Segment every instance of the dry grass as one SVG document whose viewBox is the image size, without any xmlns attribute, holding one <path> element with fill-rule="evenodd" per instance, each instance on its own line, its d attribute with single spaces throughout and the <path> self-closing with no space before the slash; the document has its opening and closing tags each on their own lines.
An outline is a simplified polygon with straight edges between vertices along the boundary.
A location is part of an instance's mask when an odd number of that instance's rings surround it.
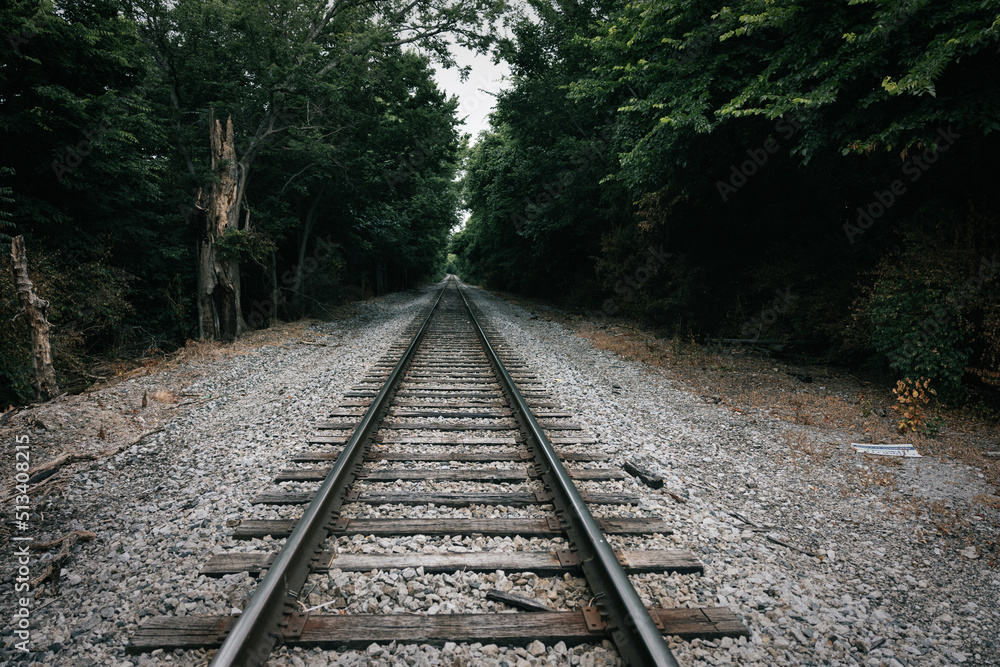
<svg viewBox="0 0 1000 667">
<path fill-rule="evenodd" d="M 142 358 L 116 361 L 111 364 L 108 382 L 95 385 L 91 390 L 97 389 L 127 378 L 148 375 L 157 370 L 174 368 L 184 363 L 208 363 L 247 353 L 268 345 L 287 345 L 299 340 L 312 341 L 315 336 L 307 330 L 319 320 L 304 319 L 287 323 L 282 322 L 266 329 L 262 329 L 251 332 L 233 342 L 187 340 L 184 346 L 169 354 L 158 354 Z"/>
<path fill-rule="evenodd" d="M 677 340 L 657 339 L 647 332 L 624 326 L 614 326 L 602 329 L 570 321 L 577 334 L 591 341 L 596 347 L 614 352 L 626 358 L 669 369 L 672 376 L 700 395 L 714 396 L 733 411 L 751 417 L 765 416 L 849 435 L 855 442 L 912 443 L 922 453 L 936 455 L 974 466 L 984 471 L 992 484 L 1000 480 L 1000 461 L 984 456 L 984 447 L 1000 439 L 1000 428 L 997 424 L 974 419 L 961 411 L 938 409 L 934 413 L 944 418 L 946 425 L 935 439 L 911 432 L 902 435 L 897 432 L 892 389 L 864 382 L 838 369 L 819 366 L 797 366 L 778 360 L 757 358 L 740 351 L 733 353 Z M 812 382 L 801 381 L 804 376 L 812 377 Z"/>
<path fill-rule="evenodd" d="M 153 392 L 149 396 L 152 400 L 163 403 L 174 403 L 178 400 L 173 393 L 166 390 L 161 389 Z"/>
</svg>

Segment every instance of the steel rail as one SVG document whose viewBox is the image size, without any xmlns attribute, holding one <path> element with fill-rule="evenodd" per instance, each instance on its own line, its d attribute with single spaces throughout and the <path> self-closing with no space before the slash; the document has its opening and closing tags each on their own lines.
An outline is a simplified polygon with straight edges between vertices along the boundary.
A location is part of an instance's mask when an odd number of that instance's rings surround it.
<svg viewBox="0 0 1000 667">
<path fill-rule="evenodd" d="M 366 412 L 331 470 L 256 589 L 248 604 L 233 626 L 211 663 L 211 667 L 253 667 L 264 664 L 280 637 L 280 629 L 294 610 L 295 601 L 310 572 L 312 559 L 320 553 L 322 544 L 328 538 L 344 500 L 346 490 L 363 462 L 364 454 L 389 402 L 426 330 L 449 281 L 439 293 L 430 311 Z"/>
<path fill-rule="evenodd" d="M 461 288 L 459 292 L 468 310 L 475 330 L 499 379 L 516 417 L 526 432 L 540 474 L 553 496 L 553 503 L 590 586 L 594 592 L 618 651 L 631 667 L 680 667 L 628 578 L 618 559 L 552 446 L 482 328 Z"/>
</svg>

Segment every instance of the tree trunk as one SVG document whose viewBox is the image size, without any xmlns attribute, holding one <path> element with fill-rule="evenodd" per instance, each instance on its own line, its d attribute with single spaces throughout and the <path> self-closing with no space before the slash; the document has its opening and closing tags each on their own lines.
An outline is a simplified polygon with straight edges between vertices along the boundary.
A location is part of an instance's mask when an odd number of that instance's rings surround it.
<svg viewBox="0 0 1000 667">
<path fill-rule="evenodd" d="M 28 274 L 26 253 L 23 236 L 17 236 L 12 241 L 12 250 L 13 270 L 16 287 L 23 313 L 28 317 L 32 340 L 32 355 L 34 374 L 34 385 L 38 399 L 44 401 L 55 397 L 59 392 L 53 365 L 49 336 L 50 325 L 47 319 L 48 302 L 37 296 Z"/>
<path fill-rule="evenodd" d="M 238 257 L 220 257 L 214 241 L 229 230 L 238 230 L 246 175 L 245 166 L 236 159 L 233 127 L 231 117 L 227 119 L 225 130 L 214 116 L 214 111 L 210 111 L 209 125 L 210 129 L 211 167 L 215 179 L 204 198 L 200 192 L 198 206 L 202 213 L 198 241 L 198 305 L 200 337 L 204 340 L 222 339 L 231 342 L 247 328 L 240 307 L 240 274 Z"/>
<path fill-rule="evenodd" d="M 315 224 L 318 207 L 325 190 L 321 190 L 311 204 L 305 218 L 301 234 L 293 284 L 291 289 L 292 295 L 291 300 L 296 316 L 302 316 L 301 297 L 305 275 L 305 265 L 307 244 Z"/>
<path fill-rule="evenodd" d="M 386 280 L 387 269 L 385 261 L 379 258 L 376 263 L 376 296 L 382 296 L 387 290 Z"/>
<path fill-rule="evenodd" d="M 270 254 L 271 293 L 271 306 L 268 321 L 268 327 L 277 325 L 278 320 L 278 309 L 280 294 L 277 274 L 276 253 L 272 250 Z"/>
</svg>

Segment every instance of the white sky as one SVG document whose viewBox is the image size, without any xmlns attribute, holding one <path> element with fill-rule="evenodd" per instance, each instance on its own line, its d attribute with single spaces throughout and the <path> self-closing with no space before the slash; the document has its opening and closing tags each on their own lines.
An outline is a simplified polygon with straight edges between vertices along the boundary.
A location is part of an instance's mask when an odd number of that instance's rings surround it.
<svg viewBox="0 0 1000 667">
<path fill-rule="evenodd" d="M 460 82 L 457 68 L 446 69 L 435 67 L 435 77 L 440 87 L 450 96 L 457 96 L 459 101 L 458 117 L 466 122 L 462 130 L 471 135 L 471 143 L 475 143 L 479 133 L 489 127 L 488 115 L 493 109 L 495 102 L 494 95 L 506 85 L 501 79 L 510 73 L 506 63 L 495 65 L 489 56 L 477 54 L 457 45 L 453 45 L 455 58 L 460 66 L 471 65 L 472 70 L 466 82 Z"/>
</svg>

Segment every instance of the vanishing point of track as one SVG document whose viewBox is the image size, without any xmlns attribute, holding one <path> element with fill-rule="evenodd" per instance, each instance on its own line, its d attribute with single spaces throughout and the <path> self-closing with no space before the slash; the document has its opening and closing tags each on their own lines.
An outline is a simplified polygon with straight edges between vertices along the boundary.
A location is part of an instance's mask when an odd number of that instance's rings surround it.
<svg viewBox="0 0 1000 667">
<path fill-rule="evenodd" d="M 611 639 L 628 665 L 678 665 L 663 636 L 715 638 L 745 636 L 748 632 L 728 608 L 646 608 L 627 575 L 642 572 L 701 572 L 701 566 L 689 551 L 614 551 L 605 534 L 671 533 L 671 527 L 660 518 L 595 518 L 589 508 L 637 503 L 638 496 L 579 491 L 574 482 L 623 479 L 620 470 L 590 467 L 605 457 L 585 451 L 594 442 L 553 403 L 523 359 L 480 325 L 458 282 L 449 279 L 426 314 L 354 390 L 345 394 L 340 407 L 309 442 L 326 448 L 293 457 L 294 461 L 319 467 L 286 469 L 275 481 L 320 482 L 316 491 L 281 491 L 258 496 L 257 504 L 306 506 L 298 520 L 242 520 L 233 537 L 254 538 L 269 536 L 285 539 L 279 552 L 217 554 L 202 570 L 211 577 L 247 571 L 261 576 L 256 589 L 240 616 L 151 617 L 134 635 L 129 652 L 219 647 L 212 666 L 261 666 L 278 644 L 328 648 L 363 648 L 372 643 L 492 642 L 501 645 L 524 645 L 535 640 L 576 644 Z M 310 614 L 298 601 L 308 576 L 328 570 L 363 572 L 421 567 L 430 572 L 507 570 L 555 576 L 583 572 L 596 605 L 568 611 L 551 610 L 536 602 L 491 590 L 488 596 L 520 612 L 507 613 L 439 614 Z M 565 538 L 570 548 L 550 551 L 376 554 L 337 553 L 330 545 L 339 537 L 359 534 L 383 536 L 419 535 L 436 536 L 472 535 Z M 546 518 L 353 518 L 352 504 L 422 506 L 433 503 L 439 506 L 552 506 Z M 379 488 L 399 480 L 414 480 L 432 484 L 465 481 L 491 489 L 483 492 L 400 492 Z M 511 491 L 510 485 L 535 484 L 535 492 Z M 455 464 L 495 464 L 491 467 L 456 468 Z M 403 462 L 415 467 L 386 468 Z"/>
</svg>

